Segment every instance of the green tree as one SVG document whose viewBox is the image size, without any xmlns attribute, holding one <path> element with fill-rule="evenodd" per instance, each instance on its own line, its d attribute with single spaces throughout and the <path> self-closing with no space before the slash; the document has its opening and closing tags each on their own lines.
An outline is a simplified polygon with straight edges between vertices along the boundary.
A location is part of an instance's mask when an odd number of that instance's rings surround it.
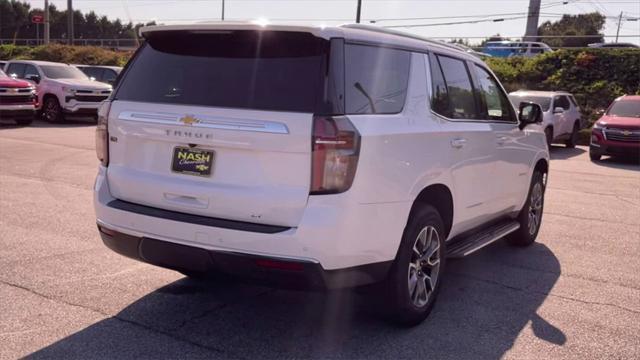
<svg viewBox="0 0 640 360">
<path fill-rule="evenodd" d="M 553 47 L 585 47 L 591 43 L 604 42 L 602 31 L 606 20 L 605 16 L 597 12 L 577 15 L 563 15 L 561 19 L 555 22 L 546 21 L 538 28 L 538 36 L 567 36 L 558 38 L 540 38 L 538 39 Z"/>
<path fill-rule="evenodd" d="M 81 11 L 75 10 L 73 14 L 74 20 L 74 38 L 79 39 L 135 39 L 135 32 L 144 24 L 122 23 L 120 19 L 111 20 L 104 16 L 100 16 L 92 11 L 85 15 Z M 5 39 L 36 39 L 36 24 L 31 24 L 31 17 L 37 14 L 42 15 L 44 10 L 37 8 L 31 8 L 30 4 L 22 1 L 14 0 L 0 0 L 0 38 Z M 50 39 L 67 39 L 67 10 L 59 10 L 54 4 L 50 4 L 49 10 L 50 16 Z M 42 25 L 39 33 L 42 38 Z"/>
</svg>

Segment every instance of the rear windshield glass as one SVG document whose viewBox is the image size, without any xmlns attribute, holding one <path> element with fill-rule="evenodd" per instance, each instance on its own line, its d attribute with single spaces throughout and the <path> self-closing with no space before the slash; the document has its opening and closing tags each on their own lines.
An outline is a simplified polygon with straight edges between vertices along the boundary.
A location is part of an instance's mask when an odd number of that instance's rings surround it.
<svg viewBox="0 0 640 360">
<path fill-rule="evenodd" d="M 547 97 L 535 96 L 527 96 L 509 95 L 510 100 L 517 109 L 521 102 L 532 102 L 541 106 L 543 112 L 547 112 L 550 108 L 551 102 L 551 98 Z"/>
<path fill-rule="evenodd" d="M 613 103 L 613 104 L 607 113 L 607 115 L 613 116 L 626 117 L 633 117 L 640 118 L 640 101 L 626 100 L 628 101 L 622 100 Z"/>
<path fill-rule="evenodd" d="M 315 112 L 323 92 L 329 42 L 306 33 L 271 31 L 226 31 L 160 32 L 151 35 L 146 44 L 140 51 L 120 84 L 116 99 L 145 102 L 175 104 L 301 112 Z"/>
<path fill-rule="evenodd" d="M 70 66 L 46 65 L 42 65 L 41 68 L 44 74 L 47 78 L 56 79 L 87 79 L 87 76 L 77 68 Z"/>
</svg>

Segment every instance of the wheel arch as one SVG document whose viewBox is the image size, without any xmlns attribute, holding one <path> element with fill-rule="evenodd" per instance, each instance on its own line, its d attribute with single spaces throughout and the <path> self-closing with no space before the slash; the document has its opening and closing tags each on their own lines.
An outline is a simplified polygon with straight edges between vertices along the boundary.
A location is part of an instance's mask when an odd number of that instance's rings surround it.
<svg viewBox="0 0 640 360">
<path fill-rule="evenodd" d="M 453 222 L 454 206 L 452 192 L 446 185 L 438 183 L 439 184 L 432 184 L 424 188 L 415 198 L 411 208 L 410 216 L 414 213 L 415 209 L 422 205 L 427 204 L 436 208 L 442 218 L 445 229 L 445 235 L 447 238 L 452 228 Z"/>
<path fill-rule="evenodd" d="M 42 99 L 42 105 L 44 105 L 45 100 L 52 97 L 56 99 L 60 105 L 61 102 L 57 95 L 51 92 L 47 92 L 43 94 Z"/>
<path fill-rule="evenodd" d="M 549 164 L 547 160 L 543 158 L 540 158 L 536 163 L 535 168 L 534 166 L 534 171 L 540 171 L 544 174 L 548 174 L 549 168 Z"/>
</svg>

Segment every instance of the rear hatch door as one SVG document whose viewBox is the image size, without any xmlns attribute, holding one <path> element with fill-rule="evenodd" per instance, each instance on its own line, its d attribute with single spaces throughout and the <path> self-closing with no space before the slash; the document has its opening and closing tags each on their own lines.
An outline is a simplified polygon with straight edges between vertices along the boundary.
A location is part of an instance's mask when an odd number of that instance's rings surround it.
<svg viewBox="0 0 640 360">
<path fill-rule="evenodd" d="M 113 196 L 125 201 L 163 209 L 218 218 L 282 226 L 296 226 L 299 222 L 308 198 L 310 184 L 312 119 L 319 106 L 324 106 L 329 42 L 304 32 L 226 30 L 222 31 L 162 31 L 147 37 L 147 42 L 132 61 L 119 84 L 109 112 L 109 152 L 108 181 Z"/>
</svg>

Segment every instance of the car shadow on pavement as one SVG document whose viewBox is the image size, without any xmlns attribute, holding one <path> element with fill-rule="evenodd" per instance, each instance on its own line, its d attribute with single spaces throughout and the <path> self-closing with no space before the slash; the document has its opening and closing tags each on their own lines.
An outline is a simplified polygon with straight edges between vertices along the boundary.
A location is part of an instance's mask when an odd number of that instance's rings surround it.
<svg viewBox="0 0 640 360">
<path fill-rule="evenodd" d="M 114 316 L 90 326 L 32 354 L 32 358 L 299 358 L 405 358 L 500 359 L 510 349 L 523 330 L 547 342 L 560 346 L 567 341 L 562 331 L 544 319 L 537 311 L 559 278 L 560 265 L 553 253 L 543 244 L 536 244 L 528 248 L 513 248 L 499 241 L 468 258 L 449 262 L 441 293 L 433 312 L 423 324 L 412 328 L 394 326 L 383 320 L 375 306 L 376 293 L 347 291 L 327 293 L 312 293 L 278 290 L 229 282 L 213 283 L 182 279 L 165 286 L 131 304 Z"/>
<path fill-rule="evenodd" d="M 564 160 L 579 156 L 585 153 L 586 150 L 579 148 L 569 148 L 561 146 L 552 145 L 549 153 L 552 160 Z"/>
</svg>

